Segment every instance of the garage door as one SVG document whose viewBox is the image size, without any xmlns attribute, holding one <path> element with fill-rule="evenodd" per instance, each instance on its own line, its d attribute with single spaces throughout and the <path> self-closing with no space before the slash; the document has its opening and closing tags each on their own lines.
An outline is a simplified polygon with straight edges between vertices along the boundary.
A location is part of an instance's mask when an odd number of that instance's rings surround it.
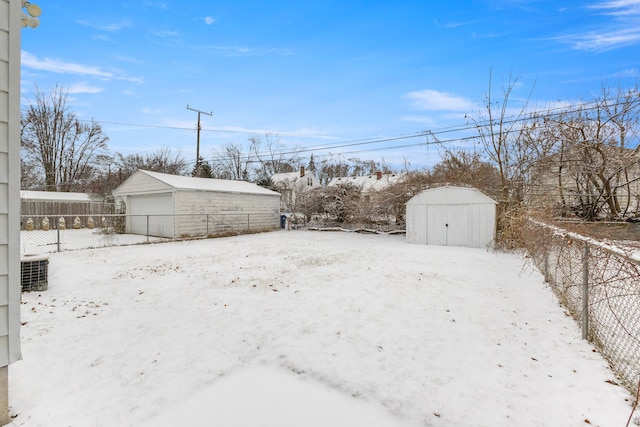
<svg viewBox="0 0 640 427">
<path fill-rule="evenodd" d="M 131 196 L 129 200 L 130 206 L 129 211 L 132 215 L 130 219 L 130 229 L 132 233 L 146 235 L 147 233 L 151 236 L 174 238 L 173 198 L 171 193 L 162 193 L 164 194 L 141 195 Z"/>
</svg>

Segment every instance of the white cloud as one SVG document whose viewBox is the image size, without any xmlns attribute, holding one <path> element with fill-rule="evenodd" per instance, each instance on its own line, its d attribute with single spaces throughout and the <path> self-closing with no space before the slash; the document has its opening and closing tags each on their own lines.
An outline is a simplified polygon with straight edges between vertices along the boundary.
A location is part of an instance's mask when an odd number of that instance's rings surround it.
<svg viewBox="0 0 640 427">
<path fill-rule="evenodd" d="M 162 10 L 167 10 L 168 8 L 168 4 L 165 2 L 160 2 L 148 1 L 144 4 L 148 7 L 153 7 Z"/>
<path fill-rule="evenodd" d="M 128 63 L 138 64 L 142 64 L 143 62 L 140 58 L 119 54 L 115 54 L 110 56 L 117 61 Z"/>
<path fill-rule="evenodd" d="M 28 68 L 59 73 L 67 73 L 92 76 L 110 79 L 114 78 L 113 74 L 102 70 L 98 67 L 68 62 L 47 58 L 39 58 L 25 51 L 21 51 L 21 64 Z"/>
<path fill-rule="evenodd" d="M 208 16 L 204 18 L 205 23 L 208 25 L 211 25 L 216 22 L 215 18 L 211 17 L 212 16 Z"/>
<path fill-rule="evenodd" d="M 104 24 L 100 24 L 93 22 L 80 20 L 82 21 L 75 21 L 80 25 L 92 28 L 97 30 L 111 32 L 118 32 L 124 29 L 132 26 L 131 22 L 127 21 L 115 22 Z"/>
<path fill-rule="evenodd" d="M 625 28 L 608 32 L 593 32 L 584 34 L 564 36 L 555 39 L 570 43 L 574 49 L 580 50 L 601 52 L 611 50 L 625 46 L 632 45 L 640 42 L 640 28 L 637 27 Z"/>
<path fill-rule="evenodd" d="M 612 0 L 598 3 L 588 6 L 588 8 L 598 10 L 604 10 L 608 11 L 607 14 L 617 16 L 623 16 L 636 15 L 640 14 L 640 0 Z"/>
<path fill-rule="evenodd" d="M 474 108 L 474 104 L 470 101 L 462 97 L 448 93 L 429 89 L 407 93 L 403 97 L 412 100 L 415 107 L 421 110 L 434 111 L 461 111 L 465 112 L 470 111 Z"/>
<path fill-rule="evenodd" d="M 181 34 L 177 31 L 173 30 L 160 30 L 158 31 L 151 31 L 151 34 L 160 38 L 170 39 L 179 37 Z"/>
<path fill-rule="evenodd" d="M 414 115 L 410 115 L 408 116 L 403 116 L 401 119 L 404 121 L 420 123 L 427 125 L 430 127 L 434 127 L 437 123 L 437 121 L 432 117 L 420 116 Z"/>
<path fill-rule="evenodd" d="M 113 39 L 103 34 L 96 34 L 98 35 L 94 35 L 90 38 L 93 40 L 103 41 L 104 42 L 113 43 Z"/>
<path fill-rule="evenodd" d="M 135 77 L 130 77 L 120 73 L 116 73 L 105 71 L 98 67 L 82 64 L 67 62 L 60 60 L 48 58 L 40 58 L 23 50 L 21 53 L 21 63 L 25 68 L 51 72 L 62 74 L 75 74 L 84 76 L 88 76 L 100 78 L 104 80 L 125 80 L 134 83 L 141 84 L 145 81 L 141 78 Z"/>
<path fill-rule="evenodd" d="M 287 131 L 265 128 L 250 128 L 239 126 L 217 126 L 207 130 L 222 133 L 236 133 L 247 134 L 264 135 L 269 134 L 281 136 L 311 137 L 326 139 L 334 139 L 332 137 L 314 129 L 309 129 L 303 128 L 295 130 Z"/>
<path fill-rule="evenodd" d="M 630 69 L 625 69 L 613 74 L 612 76 L 614 77 L 621 78 L 640 77 L 640 70 L 636 68 L 628 68 Z"/>
<path fill-rule="evenodd" d="M 148 36 L 153 43 L 163 44 L 178 45 L 182 45 L 182 35 L 179 31 L 173 30 L 155 30 L 148 32 Z"/>
<path fill-rule="evenodd" d="M 98 93 L 103 91 L 103 88 L 98 87 L 94 86 L 91 86 L 83 82 L 81 82 L 72 85 L 68 87 L 68 91 L 70 94 L 85 93 Z"/>
<path fill-rule="evenodd" d="M 434 19 L 433 21 L 435 26 L 442 28 L 456 28 L 460 27 L 474 24 L 478 22 L 478 20 L 466 21 L 451 21 L 443 23 L 439 23 L 438 19 Z"/>
<path fill-rule="evenodd" d="M 148 107 L 144 107 L 141 111 L 142 114 L 150 114 L 152 115 L 161 114 L 165 111 L 158 109 L 153 109 Z"/>
<path fill-rule="evenodd" d="M 208 49 L 223 53 L 229 56 L 240 56 L 254 54 L 254 52 L 251 48 L 240 46 L 204 46 L 203 49 Z"/>
<path fill-rule="evenodd" d="M 597 19 L 600 26 L 592 31 L 579 34 L 572 34 L 559 37 L 553 39 L 570 45 L 577 50 L 602 52 L 640 43 L 640 31 L 638 18 L 640 18 L 640 0 L 608 0 L 586 5 L 587 9 L 595 11 L 600 15 Z M 601 23 L 606 19 L 601 16 L 610 16 L 609 22 Z"/>
</svg>

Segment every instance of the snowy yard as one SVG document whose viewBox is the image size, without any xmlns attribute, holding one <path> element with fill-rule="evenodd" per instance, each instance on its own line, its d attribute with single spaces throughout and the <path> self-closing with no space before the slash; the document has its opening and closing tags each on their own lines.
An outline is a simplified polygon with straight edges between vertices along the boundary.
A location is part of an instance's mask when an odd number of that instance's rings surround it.
<svg viewBox="0 0 640 427">
<path fill-rule="evenodd" d="M 579 329 L 558 304 L 539 273 L 524 266 L 520 256 L 483 250 L 406 244 L 403 237 L 301 231 L 277 232 L 236 237 L 66 252 L 50 254 L 48 291 L 22 295 L 22 360 L 10 366 L 10 411 L 15 418 L 11 426 L 572 426 L 624 426 L 630 414 L 632 396 L 619 386 L 604 360 L 580 336 Z"/>
<path fill-rule="evenodd" d="M 164 239 L 156 237 L 130 234 L 108 233 L 104 233 L 101 228 L 92 229 L 84 228 L 82 229 L 50 230 L 46 231 L 41 230 L 27 231 L 21 231 L 21 255 L 38 255 L 61 251 L 107 247 L 111 246 L 130 245 L 151 242 L 156 242 Z"/>
</svg>

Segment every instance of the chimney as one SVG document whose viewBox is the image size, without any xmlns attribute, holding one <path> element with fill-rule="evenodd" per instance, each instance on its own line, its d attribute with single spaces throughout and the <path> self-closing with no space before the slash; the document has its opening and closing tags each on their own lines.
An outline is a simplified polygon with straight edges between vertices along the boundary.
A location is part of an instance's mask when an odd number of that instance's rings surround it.
<svg viewBox="0 0 640 427">
<path fill-rule="evenodd" d="M 380 180 L 382 177 L 382 173 L 381 171 L 377 171 L 376 174 L 377 180 Z"/>
<path fill-rule="evenodd" d="M 301 178 L 305 176 L 305 170 L 304 166 L 300 166 L 300 176 Z"/>
</svg>

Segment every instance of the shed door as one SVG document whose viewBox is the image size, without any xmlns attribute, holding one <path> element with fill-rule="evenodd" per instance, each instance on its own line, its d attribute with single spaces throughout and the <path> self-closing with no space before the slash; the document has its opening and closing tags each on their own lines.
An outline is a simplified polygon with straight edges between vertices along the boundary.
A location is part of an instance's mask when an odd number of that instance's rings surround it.
<svg viewBox="0 0 640 427">
<path fill-rule="evenodd" d="M 406 223 L 407 243 L 427 244 L 427 205 L 413 205 L 407 208 Z"/>
<path fill-rule="evenodd" d="M 454 246 L 468 246 L 470 241 L 470 205 L 428 205 L 427 222 L 427 244 L 435 245 Z"/>
<path fill-rule="evenodd" d="M 131 233 L 138 234 L 146 235 L 148 226 L 148 233 L 152 236 L 174 238 L 174 228 L 173 201 L 171 192 L 162 194 L 142 195 L 131 196 L 129 201 L 130 205 L 131 221 Z"/>
</svg>

